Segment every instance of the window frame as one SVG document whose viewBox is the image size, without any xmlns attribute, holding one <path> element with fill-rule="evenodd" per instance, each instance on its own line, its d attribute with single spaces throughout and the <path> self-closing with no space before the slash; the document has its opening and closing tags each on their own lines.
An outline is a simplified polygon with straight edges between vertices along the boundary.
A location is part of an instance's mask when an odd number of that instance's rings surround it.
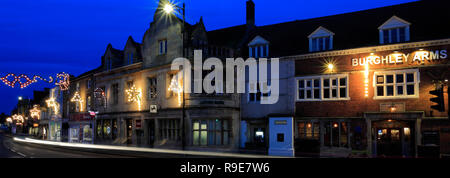
<svg viewBox="0 0 450 178">
<path fill-rule="evenodd" d="M 344 73 L 346 74 L 333 74 L 329 75 L 309 76 L 297 77 L 295 78 L 296 86 L 296 102 L 319 101 L 343 101 L 350 100 L 349 85 L 349 77 L 348 73 Z M 304 99 L 300 99 L 300 88 L 299 83 L 302 79 L 305 83 L 304 82 L 304 87 L 303 89 L 305 93 L 304 93 L 305 98 Z M 329 98 L 324 98 L 324 89 L 326 89 L 328 88 L 330 89 L 330 93 Z M 346 97 L 340 97 L 340 89 L 342 88 L 346 88 Z M 315 89 L 319 89 L 320 93 L 319 94 L 319 98 L 317 99 L 314 98 L 314 91 Z M 340 79 L 344 78 L 347 79 L 346 80 L 346 85 L 344 86 L 340 86 Z M 330 80 L 330 83 L 328 87 L 324 87 L 324 80 L 326 79 Z M 314 80 L 320 80 L 319 83 L 319 87 L 314 87 Z M 337 90 L 336 93 L 336 97 L 332 97 L 332 89 L 334 88 Z M 336 79 L 338 84 L 334 87 L 333 87 L 332 83 L 332 79 Z M 307 94 L 306 92 L 311 89 L 311 98 L 307 98 Z M 307 81 L 311 81 L 311 87 L 307 87 L 306 82 Z"/>
<path fill-rule="evenodd" d="M 420 73 L 419 69 L 408 69 L 404 70 L 396 70 L 382 71 L 378 71 L 374 72 L 373 79 L 373 83 L 374 95 L 373 99 L 375 100 L 392 99 L 415 99 L 419 98 L 420 92 L 419 94 L 420 88 Z M 407 86 L 412 84 L 414 83 L 414 95 L 408 95 L 407 92 Z M 387 96 L 387 86 L 393 86 L 393 95 L 391 96 Z M 414 82 L 409 82 L 407 80 L 407 74 L 411 74 L 412 72 L 414 75 Z M 377 84 L 377 76 L 381 76 L 382 74 L 384 78 L 383 84 Z M 400 84 L 397 83 L 397 75 L 400 75 L 398 74 L 403 74 L 403 82 Z M 392 75 L 393 77 L 393 83 L 387 83 L 386 79 L 386 75 Z M 383 86 L 383 96 L 378 96 L 377 86 L 378 88 L 379 86 Z M 403 86 L 403 95 L 398 95 L 397 88 L 399 86 Z"/>
</svg>

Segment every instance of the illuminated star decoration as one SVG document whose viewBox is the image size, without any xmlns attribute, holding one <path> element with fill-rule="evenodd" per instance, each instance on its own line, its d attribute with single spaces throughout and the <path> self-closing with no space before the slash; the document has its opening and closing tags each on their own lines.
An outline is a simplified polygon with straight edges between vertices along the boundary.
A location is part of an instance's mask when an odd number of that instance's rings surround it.
<svg viewBox="0 0 450 178">
<path fill-rule="evenodd" d="M 40 112 L 41 112 L 39 108 L 39 105 L 34 105 L 33 109 L 30 110 L 30 115 L 33 119 L 37 118 L 35 119 L 40 120 Z"/>
<path fill-rule="evenodd" d="M 58 109 L 59 105 L 57 101 L 56 103 L 56 99 L 52 96 L 47 100 L 46 101 L 47 105 L 49 108 L 53 108 L 53 109 L 56 115 L 57 113 L 58 115 Z"/>
<path fill-rule="evenodd" d="M 182 88 L 180 82 L 180 80 L 178 80 L 178 74 L 176 75 L 174 75 L 169 86 L 168 91 L 171 91 L 177 93 L 178 97 L 178 102 L 180 106 L 182 102 L 181 101 L 181 96 Z"/>
<path fill-rule="evenodd" d="M 142 93 L 141 89 L 137 89 L 134 84 L 131 88 L 126 90 L 128 97 L 128 102 L 137 102 L 138 104 L 139 112 L 141 109 L 141 101 Z"/>
<path fill-rule="evenodd" d="M 10 73 L 5 76 L 0 78 L 1 79 L 3 83 L 12 88 L 16 88 L 16 84 L 20 84 L 20 88 L 22 89 L 27 87 L 33 83 L 39 82 L 38 81 L 38 79 L 46 82 L 51 83 L 53 82 L 53 78 L 51 77 L 48 78 L 50 79 L 45 79 L 40 76 L 38 76 L 36 75 L 31 78 L 24 74 L 17 76 L 14 74 Z"/>
<path fill-rule="evenodd" d="M 83 100 L 80 95 L 78 91 L 77 90 L 71 100 L 71 102 L 78 102 L 80 106 L 80 111 L 83 111 L 83 104 L 82 106 Z"/>
<path fill-rule="evenodd" d="M 63 72 L 62 73 L 58 73 L 56 79 L 55 85 L 59 86 L 62 91 L 68 90 L 69 89 L 70 81 L 70 75 Z"/>
</svg>

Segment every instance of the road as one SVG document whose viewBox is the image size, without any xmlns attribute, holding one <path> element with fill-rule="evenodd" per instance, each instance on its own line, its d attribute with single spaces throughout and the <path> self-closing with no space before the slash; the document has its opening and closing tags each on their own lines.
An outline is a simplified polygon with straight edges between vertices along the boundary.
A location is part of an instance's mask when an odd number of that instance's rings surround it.
<svg viewBox="0 0 450 178">
<path fill-rule="evenodd" d="M 46 147 L 33 144 L 19 143 L 13 141 L 12 138 L 0 132 L 0 158 L 133 158 L 129 156 L 115 155 L 102 154 L 89 152 L 85 152 L 72 150 L 63 149 L 51 147 Z"/>
</svg>

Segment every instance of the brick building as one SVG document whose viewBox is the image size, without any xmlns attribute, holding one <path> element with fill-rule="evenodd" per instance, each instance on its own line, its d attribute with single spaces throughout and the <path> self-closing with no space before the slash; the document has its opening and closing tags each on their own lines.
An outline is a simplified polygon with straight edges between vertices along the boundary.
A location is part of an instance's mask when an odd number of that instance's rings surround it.
<svg viewBox="0 0 450 178">
<path fill-rule="evenodd" d="M 288 56 L 283 59 L 295 60 L 296 80 L 292 87 L 296 88 L 295 114 L 296 124 L 295 128 L 298 151 L 320 154 L 320 156 L 349 156 L 358 153 L 364 153 L 370 156 L 402 156 L 406 157 L 423 156 L 432 152 L 437 156 L 449 153 L 448 146 L 449 141 L 448 132 L 450 125 L 448 118 L 448 80 L 450 76 L 448 50 L 450 42 L 449 23 L 449 15 L 440 5 L 443 1 L 420 1 L 404 4 L 290 23 L 299 30 L 296 34 L 302 36 L 302 43 L 297 46 L 299 54 Z M 430 92 L 441 88 L 444 92 L 443 97 L 446 108 L 440 111 L 430 108 L 436 104 L 429 100 L 435 97 Z"/>
</svg>

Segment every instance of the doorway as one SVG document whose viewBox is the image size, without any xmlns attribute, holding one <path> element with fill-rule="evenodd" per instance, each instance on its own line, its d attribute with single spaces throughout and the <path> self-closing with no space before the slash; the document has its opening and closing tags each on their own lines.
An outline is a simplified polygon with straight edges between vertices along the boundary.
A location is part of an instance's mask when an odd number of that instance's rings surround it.
<svg viewBox="0 0 450 178">
<path fill-rule="evenodd" d="M 126 131 L 127 145 L 131 145 L 132 143 L 132 130 L 133 126 L 132 128 L 133 123 L 131 119 L 127 119 L 126 122 Z"/>
<path fill-rule="evenodd" d="M 411 151 L 413 150 L 412 137 L 411 138 L 412 133 L 411 129 L 413 125 L 406 121 L 387 120 L 383 121 L 374 122 L 373 133 L 375 141 L 376 147 L 376 152 L 377 156 L 382 157 L 393 157 L 410 156 L 412 155 Z"/>
<path fill-rule="evenodd" d="M 402 149 L 401 138 L 400 129 L 398 128 L 385 128 L 381 129 L 377 129 L 377 155 L 382 156 L 395 156 L 402 155 Z"/>
<path fill-rule="evenodd" d="M 155 147 L 154 146 L 155 136 L 155 120 L 149 120 L 148 127 L 148 140 L 149 138 L 148 143 L 151 148 Z"/>
</svg>

